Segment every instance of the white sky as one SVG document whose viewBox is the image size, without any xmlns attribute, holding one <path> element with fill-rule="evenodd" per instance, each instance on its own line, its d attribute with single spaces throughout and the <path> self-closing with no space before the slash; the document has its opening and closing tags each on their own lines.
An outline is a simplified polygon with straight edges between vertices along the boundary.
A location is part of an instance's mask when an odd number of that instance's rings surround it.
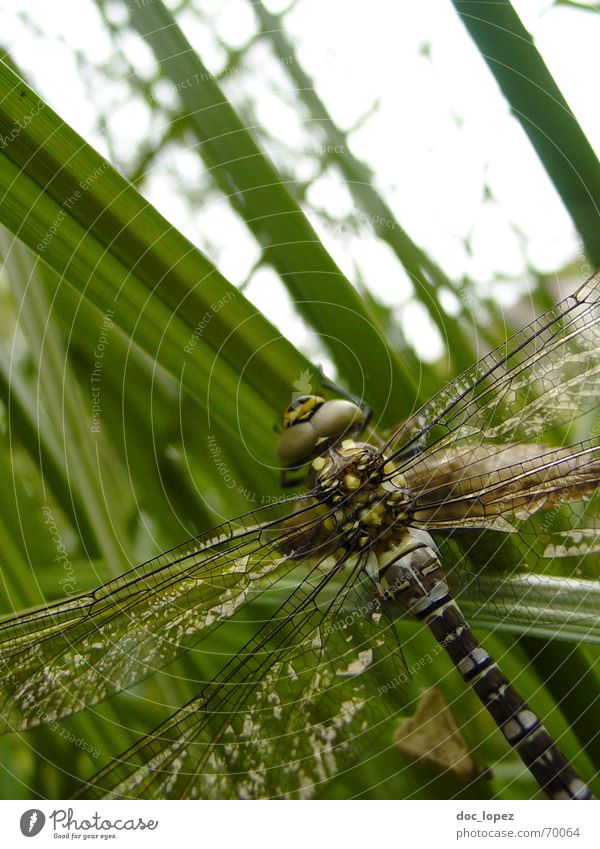
<svg viewBox="0 0 600 849">
<path fill-rule="evenodd" d="M 372 168 L 378 186 L 407 232 L 456 280 L 466 274 L 485 287 L 496 278 L 507 278 L 511 285 L 493 290 L 508 303 L 518 286 L 523 292 L 528 267 L 547 272 L 559 268 L 577 255 L 581 247 L 567 214 L 448 0 L 397 3 L 392 0 L 300 0 L 284 21 L 301 61 L 337 123 L 348 129 L 379 100 L 379 107 L 350 138 L 352 150 Z M 99 104 L 104 106 L 117 155 L 123 160 L 148 136 L 163 129 L 152 124 L 150 110 L 128 98 L 128 86 L 117 78 L 110 86 L 91 70 L 87 82 L 74 61 L 74 50 L 82 51 L 90 65 L 103 62 L 118 66 L 92 0 L 37 0 L 28 3 L 6 0 L 2 5 L 2 40 L 29 78 L 60 115 L 107 156 L 112 156 L 96 126 Z M 597 106 L 597 53 L 600 42 L 600 16 L 535 0 L 518 0 L 514 4 L 595 150 L 600 151 L 600 112 Z M 259 256 L 258 248 L 223 200 L 191 205 L 178 189 L 179 183 L 203 185 L 202 166 L 193 152 L 171 148 L 156 164 L 144 191 L 161 212 L 207 252 L 234 284 L 243 281 Z M 285 161 L 297 176 L 311 174 L 316 160 L 306 148 L 315 142 L 296 107 L 279 94 L 289 85 L 282 70 L 262 46 L 252 49 L 246 71 L 228 77 L 224 87 L 234 103 L 251 97 L 259 120 L 273 135 L 267 149 L 275 161 Z M 367 282 L 384 301 L 399 307 L 399 318 L 421 354 L 433 358 L 442 351 L 439 339 L 410 301 L 410 284 L 388 248 L 375 240 L 366 224 L 356 236 L 330 230 L 317 217 L 312 219 L 340 267 L 352 278 L 356 264 Z M 179 22 L 209 68 L 215 73 L 222 69 L 225 55 L 213 33 L 232 46 L 242 46 L 255 29 L 253 13 L 245 0 L 195 0 L 200 16 L 187 12 Z M 298 344 L 307 341 L 273 273 L 263 269 L 254 276 L 246 293 Z M 316 181 L 309 194 L 310 203 L 337 218 L 353 211 L 352 199 L 336 174 L 328 173 Z M 152 74 L 153 58 L 137 37 L 125 36 L 119 45 L 140 74 Z M 487 183 L 498 203 L 484 202 L 483 184 Z M 114 3 L 115 20 L 123 19 L 125 4 Z M 23 13 L 39 26 L 38 35 L 22 19 Z M 273 0 L 265 4 L 273 11 L 284 5 Z M 164 101 L 172 100 L 172 92 L 164 85 Z"/>
</svg>

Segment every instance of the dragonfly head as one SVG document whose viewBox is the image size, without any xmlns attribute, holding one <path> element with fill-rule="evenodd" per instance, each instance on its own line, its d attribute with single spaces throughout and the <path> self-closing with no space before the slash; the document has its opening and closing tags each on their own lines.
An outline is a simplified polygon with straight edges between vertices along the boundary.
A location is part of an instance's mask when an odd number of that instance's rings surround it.
<svg viewBox="0 0 600 849">
<path fill-rule="evenodd" d="M 283 468 L 290 469 L 302 466 L 321 453 L 347 436 L 360 434 L 365 427 L 366 419 L 364 410 L 354 401 L 340 398 L 328 400 L 316 395 L 303 395 L 295 399 L 285 412 L 283 418 L 283 430 L 277 446 L 278 458 Z"/>
</svg>

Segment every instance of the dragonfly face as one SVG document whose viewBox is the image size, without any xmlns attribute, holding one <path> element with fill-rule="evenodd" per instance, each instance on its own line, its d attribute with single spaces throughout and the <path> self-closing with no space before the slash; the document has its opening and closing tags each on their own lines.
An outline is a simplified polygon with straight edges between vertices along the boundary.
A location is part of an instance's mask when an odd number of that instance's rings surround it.
<svg viewBox="0 0 600 849">
<path fill-rule="evenodd" d="M 505 738 L 551 798 L 588 799 L 592 793 L 563 757 L 540 722 L 474 636 L 461 611 L 465 602 L 489 624 L 508 619 L 511 627 L 543 626 L 551 635 L 566 625 L 578 639 L 590 632 L 600 639 L 600 442 L 597 428 L 580 431 L 579 442 L 568 439 L 568 428 L 578 416 L 598 411 L 600 392 L 600 276 L 596 275 L 576 292 L 460 376 L 381 443 L 365 433 L 367 414 L 355 401 L 308 395 L 295 400 L 286 411 L 277 453 L 285 469 L 310 468 L 306 493 L 229 521 L 206 535 L 186 542 L 92 592 L 0 621 L 0 721 L 8 731 L 56 721 L 136 683 L 190 649 L 256 597 L 280 586 L 285 600 L 196 697 L 90 780 L 86 795 L 149 798 L 317 796 L 325 782 L 346 770 L 372 738 L 380 745 L 398 711 L 406 706 L 402 684 L 409 680 L 393 621 L 392 601 L 424 623 L 496 722 Z M 498 564 L 517 574 L 494 576 L 490 569 Z"/>
<path fill-rule="evenodd" d="M 327 401 L 322 397 L 314 395 L 304 395 L 295 399 L 285 412 L 283 418 L 283 432 L 278 442 L 277 451 L 281 465 L 285 468 L 296 468 L 304 465 L 317 453 L 321 453 L 325 448 L 339 440 L 344 435 L 361 432 L 365 423 L 365 414 L 363 409 L 353 401 L 341 398 Z"/>
</svg>

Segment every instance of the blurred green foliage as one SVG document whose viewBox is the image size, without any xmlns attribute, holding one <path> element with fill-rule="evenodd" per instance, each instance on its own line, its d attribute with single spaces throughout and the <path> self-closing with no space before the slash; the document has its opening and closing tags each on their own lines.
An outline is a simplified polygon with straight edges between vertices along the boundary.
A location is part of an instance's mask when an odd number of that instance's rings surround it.
<svg viewBox="0 0 600 849">
<path fill-rule="evenodd" d="M 402 225 L 375 234 L 386 239 L 415 284 L 413 299 L 441 319 L 450 358 L 422 364 L 402 334 L 394 309 L 379 302 L 357 277 L 354 286 L 342 275 L 304 213 L 304 187 L 283 177 L 262 153 L 259 129 L 247 130 L 243 103 L 236 111 L 215 79 L 165 106 L 159 92 L 163 82 L 204 72 L 205 66 L 163 4 L 129 4 L 132 19 L 116 26 L 111 11 L 122 3 L 97 1 L 119 62 L 94 72 L 127 79 L 129 98 L 142 100 L 163 128 L 117 164 L 134 179 L 141 196 L 47 107 L 0 154 L 0 176 L 4 197 L 0 249 L 4 263 L 0 280 L 0 396 L 2 401 L 0 443 L 0 606 L 7 613 L 91 588 L 185 538 L 266 501 L 279 493 L 274 451 L 278 413 L 299 380 L 319 383 L 318 370 L 250 306 L 208 259 L 142 199 L 151 172 L 192 145 L 203 163 L 201 185 L 179 184 L 192 205 L 207 205 L 223 195 L 257 242 L 261 256 L 255 268 L 272 268 L 287 288 L 299 318 L 321 338 L 317 347 L 304 353 L 332 359 L 337 377 L 368 397 L 384 425 L 402 418 L 474 357 L 471 304 L 477 301 L 482 319 L 476 330 L 489 347 L 503 339 L 507 329 L 493 302 L 479 302 L 475 286 L 466 279 L 453 293 L 460 309 L 451 316 L 438 310 L 451 281 L 406 235 Z M 0 740 L 1 792 L 3 798 L 68 797 L 78 783 L 190 697 L 252 629 L 242 623 L 203 642 L 201 649 L 132 689 L 58 724 Z M 419 671 L 418 689 L 439 686 L 447 696 L 479 767 L 494 765 L 492 781 L 483 779 L 468 792 L 528 799 L 537 791 L 492 724 L 441 654 Z M 383 756 L 339 778 L 322 795 L 340 798 L 353 796 L 438 798 L 457 793 L 455 778 L 413 771 L 392 748 Z M 587 777 L 594 771 L 531 660 L 531 646 L 516 645 L 512 636 L 496 634 L 485 642 L 561 741 L 561 747 Z M 337 163 L 345 180 L 359 177 L 355 196 L 370 216 L 392 213 L 344 139 L 344 162 Z M 14 127 L 18 109 L 29 109 L 34 94 L 5 67 L 0 80 L 6 97 L 0 117 L 2 134 Z M 155 58 L 155 76 L 144 79 L 131 65 L 118 40 L 123 33 L 145 36 Z M 326 147 L 340 145 L 324 105 L 300 90 L 294 107 L 315 109 L 314 138 Z M 410 662 L 431 650 L 431 638 L 404 621 L 400 627 Z M 104 171 L 70 208 L 64 202 L 100 166 Z M 552 299 L 542 278 L 532 299 L 542 306 Z M 269 44 L 275 31 L 263 9 L 260 36 Z M 232 291 L 236 312 L 213 305 Z M 62 209 L 65 213 L 48 244 L 38 249 Z M 592 671 L 598 652 L 589 645 L 582 655 Z M 325 290 L 330 307 L 312 304 Z M 266 615 L 257 602 L 248 620 Z M 297 75 L 302 70 L 296 57 L 287 70 Z M 83 74 L 89 71 L 85 56 L 78 56 Z"/>
</svg>

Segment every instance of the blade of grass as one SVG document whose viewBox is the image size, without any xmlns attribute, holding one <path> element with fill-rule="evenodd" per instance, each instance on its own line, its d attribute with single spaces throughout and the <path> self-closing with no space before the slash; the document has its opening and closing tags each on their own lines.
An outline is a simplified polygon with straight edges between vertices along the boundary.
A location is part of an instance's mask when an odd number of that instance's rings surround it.
<svg viewBox="0 0 600 849">
<path fill-rule="evenodd" d="M 74 492 L 66 477 L 60 459 L 60 451 L 57 441 L 46 429 L 38 429 L 35 411 L 35 405 L 27 386 L 17 371 L 9 367 L 9 358 L 4 351 L 0 349 L 0 398 L 6 406 L 9 429 L 9 437 L 18 441 L 29 454 L 34 464 L 38 465 L 55 498 L 78 529 L 84 544 L 93 552 L 95 541 L 92 530 L 78 493 Z"/>
<path fill-rule="evenodd" d="M 48 414 L 48 421 L 44 429 L 52 428 L 56 440 L 60 445 L 69 486 L 74 490 L 83 506 L 88 523 L 93 527 L 99 550 L 115 574 L 119 574 L 127 562 L 117 542 L 125 537 L 124 528 L 119 526 L 124 510 L 110 516 L 106 507 L 115 500 L 117 491 L 123 493 L 123 481 L 111 488 L 110 475 L 105 474 L 106 469 L 114 470 L 116 465 L 110 446 L 98 433 L 98 440 L 92 434 L 88 423 L 90 418 L 84 406 L 77 381 L 69 366 L 65 349 L 54 322 L 51 305 L 43 282 L 37 273 L 31 252 L 21 244 L 11 239 L 7 245 L 6 234 L 3 230 L 0 234 L 0 246 L 17 306 L 19 324 L 26 334 L 33 361 L 37 363 L 36 397 L 38 406 L 42 403 Z"/>
<path fill-rule="evenodd" d="M 133 25 L 153 51 L 165 75 L 172 83 L 188 114 L 184 118 L 199 142 L 198 150 L 214 179 L 243 219 L 263 249 L 266 260 L 275 268 L 294 299 L 298 310 L 312 326 L 320 332 L 340 371 L 352 387 L 364 387 L 365 396 L 379 410 L 386 410 L 390 387 L 413 385 L 413 376 L 389 350 L 373 316 L 322 245 L 310 223 L 273 167 L 191 46 L 169 11 L 158 1 L 148 5 L 126 4 Z"/>
<path fill-rule="evenodd" d="M 231 286 L 208 259 L 169 224 L 140 194 L 36 96 L 6 65 L 0 64 L 0 139 L 0 222 L 38 253 L 56 272 L 102 310 L 115 309 L 114 323 L 134 342 L 165 367 L 210 414 L 217 417 L 238 437 L 235 412 L 237 403 L 243 415 L 248 439 L 258 446 L 267 444 L 263 437 L 289 401 L 290 382 L 311 365 Z"/>
<path fill-rule="evenodd" d="M 473 362 L 472 336 L 467 336 L 458 320 L 444 312 L 437 293 L 442 286 L 454 291 L 454 286 L 441 269 L 412 240 L 397 220 L 392 210 L 373 184 L 373 176 L 369 168 L 352 154 L 347 135 L 335 123 L 316 91 L 312 81 L 301 65 L 294 49 L 283 28 L 282 14 L 271 14 L 260 0 L 252 0 L 251 5 L 259 21 L 263 37 L 269 41 L 276 56 L 285 57 L 290 61 L 281 62 L 281 67 L 295 85 L 295 93 L 307 109 L 311 119 L 311 126 L 317 126 L 322 134 L 324 143 L 333 151 L 331 158 L 342 174 L 356 203 L 366 214 L 377 236 L 389 245 L 413 282 L 416 294 L 446 342 L 456 370 L 466 369 Z"/>
<path fill-rule="evenodd" d="M 582 649 L 559 640 L 546 641 L 526 635 L 519 636 L 518 640 L 536 671 L 553 697 L 596 770 L 600 772 L 600 734 L 598 728 L 598 704 L 600 704 L 600 680 L 594 666 L 592 666 Z"/>
<path fill-rule="evenodd" d="M 600 163 L 529 34 L 508 0 L 498 0 L 492 3 L 467 0 L 452 0 L 455 8 L 509 103 L 513 113 L 520 122 L 581 236 L 587 253 L 594 266 L 600 265 Z"/>
</svg>

